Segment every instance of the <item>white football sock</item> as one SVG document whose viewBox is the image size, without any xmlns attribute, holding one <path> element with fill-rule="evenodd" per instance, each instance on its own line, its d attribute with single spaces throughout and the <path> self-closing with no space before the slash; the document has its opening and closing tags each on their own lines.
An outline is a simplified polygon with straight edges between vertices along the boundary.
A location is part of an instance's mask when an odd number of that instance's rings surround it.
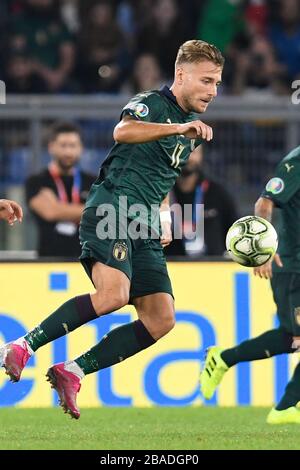
<svg viewBox="0 0 300 470">
<path fill-rule="evenodd" d="M 78 379 L 83 379 L 85 375 L 83 371 L 76 362 L 71 360 L 72 361 L 66 361 L 64 364 L 64 369 L 74 374 L 80 378 Z"/>
</svg>

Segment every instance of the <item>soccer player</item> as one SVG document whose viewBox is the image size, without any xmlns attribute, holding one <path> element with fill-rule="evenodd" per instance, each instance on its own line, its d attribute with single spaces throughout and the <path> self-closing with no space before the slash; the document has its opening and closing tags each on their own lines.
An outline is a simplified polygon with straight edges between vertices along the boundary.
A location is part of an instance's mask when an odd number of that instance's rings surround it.
<svg viewBox="0 0 300 470">
<path fill-rule="evenodd" d="M 82 378 L 86 375 L 118 363 L 152 345 L 174 327 L 174 309 L 172 289 L 162 248 L 170 241 L 170 213 L 168 209 L 167 197 L 192 149 L 204 140 L 212 140 L 212 129 L 194 116 L 193 112 L 204 113 L 208 105 L 217 96 L 217 88 L 220 83 L 224 60 L 217 47 L 198 40 L 191 40 L 180 46 L 176 60 L 174 81 L 170 89 L 166 85 L 163 89 L 138 94 L 124 107 L 120 121 L 114 130 L 115 144 L 101 168 L 99 176 L 91 189 L 81 221 L 80 232 L 82 247 L 81 261 L 96 290 L 92 295 L 88 294 L 73 298 L 60 307 L 39 325 L 24 336 L 0 349 L 3 365 L 12 381 L 18 381 L 28 359 L 38 348 L 72 331 L 91 320 L 121 308 L 130 302 L 136 307 L 138 320 L 110 331 L 96 346 L 74 360 L 54 365 L 47 372 L 48 379 L 58 392 L 63 409 L 76 419 L 81 415 L 75 400 Z M 159 207 L 161 211 L 161 240 L 157 234 Z M 104 224 L 111 236 L 104 238 L 102 229 Z M 114 213 L 108 220 L 104 212 L 112 209 Z M 135 232 L 141 230 L 143 237 L 136 237 Z M 140 214 L 138 218 L 134 209 L 138 206 Z M 128 212 L 125 207 L 125 198 L 128 205 Z"/>
<path fill-rule="evenodd" d="M 18 220 L 21 224 L 23 217 L 23 211 L 20 205 L 14 201 L 10 200 L 2 199 L 0 199 L 0 219 L 3 219 L 7 221 L 9 225 L 13 225 L 15 221 L 17 221 Z"/>
<path fill-rule="evenodd" d="M 200 380 L 202 394 L 206 399 L 210 399 L 228 369 L 241 362 L 259 360 L 285 353 L 293 353 L 300 350 L 300 227 L 299 223 L 300 215 L 300 147 L 297 147 L 284 158 L 278 165 L 274 175 L 269 181 L 255 206 L 255 214 L 271 221 L 274 207 L 280 208 L 282 222 L 279 234 L 279 247 L 274 259 L 259 267 L 254 268 L 254 274 L 261 278 L 270 279 L 274 300 L 276 304 L 279 321 L 279 328 L 268 331 L 257 337 L 243 342 L 235 347 L 223 350 L 216 346 L 209 348 L 204 367 Z M 268 414 L 267 420 L 269 424 L 300 423 L 300 412 L 295 408 L 300 399 L 300 364 L 298 364 L 281 400 Z"/>
</svg>

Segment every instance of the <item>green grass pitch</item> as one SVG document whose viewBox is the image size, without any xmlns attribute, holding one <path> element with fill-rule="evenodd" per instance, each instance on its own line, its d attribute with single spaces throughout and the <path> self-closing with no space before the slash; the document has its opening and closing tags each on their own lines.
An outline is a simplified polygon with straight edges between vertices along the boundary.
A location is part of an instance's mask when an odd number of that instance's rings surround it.
<svg viewBox="0 0 300 470">
<path fill-rule="evenodd" d="M 270 410 L 263 408 L 243 408 L 188 407 L 184 408 L 111 408 L 83 409 L 80 421 L 72 420 L 58 408 L 50 409 L 34 409 L 0 408 L 0 449 L 61 449 L 134 450 L 138 449 L 147 450 L 163 450 L 242 449 L 300 449 L 300 425 L 272 426 L 265 424 L 266 413 Z"/>
</svg>

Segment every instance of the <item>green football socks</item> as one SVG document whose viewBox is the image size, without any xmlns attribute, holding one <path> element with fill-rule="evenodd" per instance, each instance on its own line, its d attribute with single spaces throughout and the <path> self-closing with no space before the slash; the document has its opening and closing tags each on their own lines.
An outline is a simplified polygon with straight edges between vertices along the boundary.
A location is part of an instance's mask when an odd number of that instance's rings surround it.
<svg viewBox="0 0 300 470">
<path fill-rule="evenodd" d="M 286 387 L 285 392 L 282 398 L 276 407 L 276 410 L 280 411 L 283 410 L 296 406 L 297 404 L 300 400 L 300 362 L 296 367 L 292 378 Z"/>
<path fill-rule="evenodd" d="M 282 329 L 275 329 L 266 332 L 258 337 L 245 341 L 233 348 L 224 350 L 221 354 L 221 357 L 228 366 L 231 367 L 236 364 L 242 362 L 264 359 L 277 355 L 285 353 L 291 353 L 295 351 L 292 347 L 293 337 Z"/>
<path fill-rule="evenodd" d="M 94 319 L 98 318 L 92 304 L 90 294 L 80 296 L 76 297 L 66 302 L 34 329 L 25 335 L 24 339 L 26 340 L 33 352 L 34 352 L 42 346 L 74 330 L 80 326 Z"/>
<path fill-rule="evenodd" d="M 116 328 L 103 337 L 101 341 L 87 352 L 80 356 L 75 361 L 85 374 L 89 374 L 105 368 L 109 367 L 130 357 L 155 343 L 155 341 L 140 320 Z"/>
</svg>

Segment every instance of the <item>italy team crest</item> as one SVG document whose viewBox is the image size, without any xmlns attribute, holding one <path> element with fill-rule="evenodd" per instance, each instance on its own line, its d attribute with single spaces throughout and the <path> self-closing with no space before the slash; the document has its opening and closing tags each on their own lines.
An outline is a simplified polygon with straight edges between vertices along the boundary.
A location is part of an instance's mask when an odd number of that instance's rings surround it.
<svg viewBox="0 0 300 470">
<path fill-rule="evenodd" d="M 123 242 L 116 242 L 113 248 L 113 254 L 114 258 L 118 261 L 124 261 L 127 259 L 128 253 L 128 249 L 127 245 Z"/>
</svg>

